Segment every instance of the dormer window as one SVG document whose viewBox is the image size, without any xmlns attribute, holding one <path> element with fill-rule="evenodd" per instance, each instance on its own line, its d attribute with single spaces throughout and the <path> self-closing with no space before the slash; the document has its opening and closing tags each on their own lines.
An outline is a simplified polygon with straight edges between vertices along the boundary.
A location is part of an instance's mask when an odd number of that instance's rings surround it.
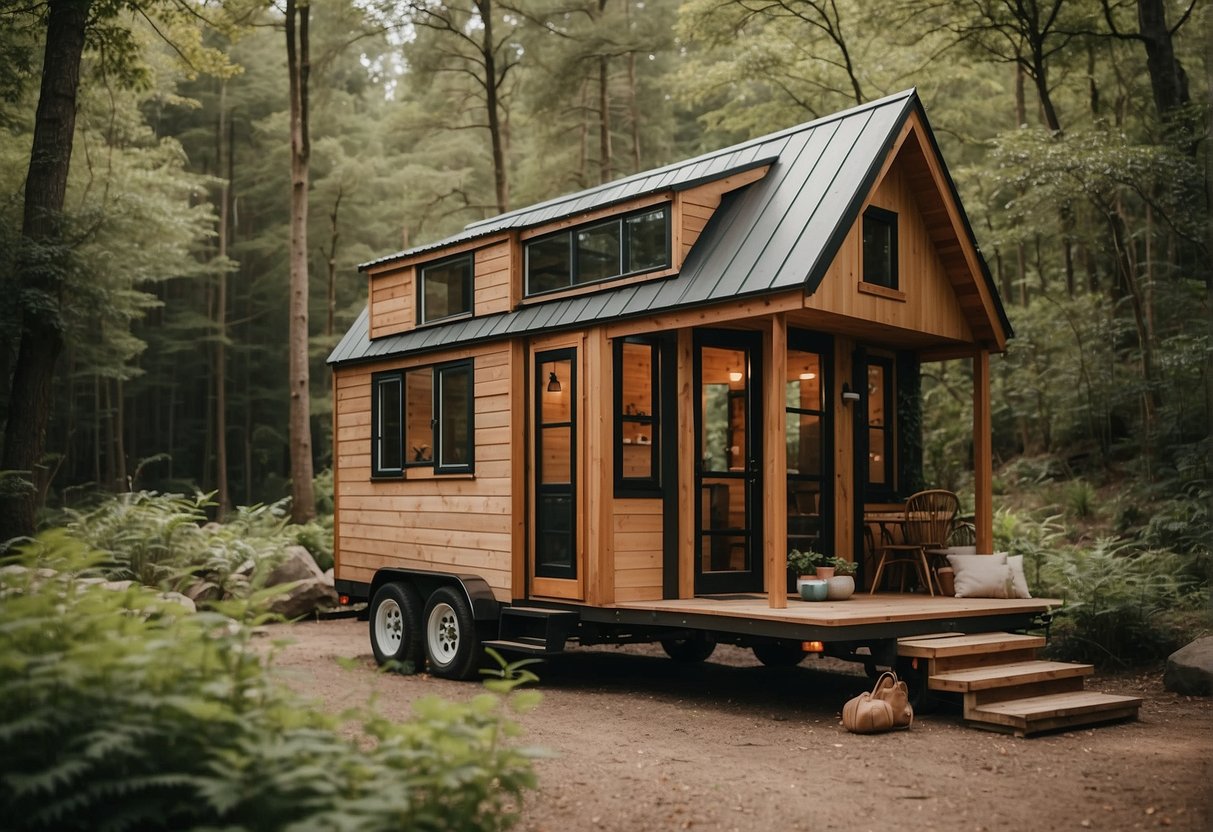
<svg viewBox="0 0 1213 832">
<path fill-rule="evenodd" d="M 862 222 L 862 230 L 863 282 L 895 290 L 899 289 L 898 282 L 897 213 L 876 207 L 869 207 L 864 214 Z"/>
<path fill-rule="evenodd" d="M 526 244 L 526 294 L 530 296 L 641 273 L 669 268 L 670 262 L 670 206 L 661 206 L 537 238 Z"/>
<path fill-rule="evenodd" d="M 473 256 L 468 254 L 420 267 L 419 291 L 419 322 L 423 324 L 472 313 L 472 296 Z"/>
</svg>

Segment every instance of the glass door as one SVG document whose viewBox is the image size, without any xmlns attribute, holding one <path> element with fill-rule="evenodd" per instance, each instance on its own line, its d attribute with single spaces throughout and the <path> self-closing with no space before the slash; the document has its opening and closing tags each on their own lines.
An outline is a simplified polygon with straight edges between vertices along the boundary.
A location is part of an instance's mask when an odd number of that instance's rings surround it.
<svg viewBox="0 0 1213 832">
<path fill-rule="evenodd" d="M 760 341 L 757 333 L 741 332 L 698 332 L 695 359 L 696 481 L 697 545 L 695 563 L 695 594 L 714 594 L 732 592 L 759 592 L 763 590 L 763 561 L 761 549 L 761 403 Z"/>
<path fill-rule="evenodd" d="M 535 357 L 535 462 L 534 471 L 535 493 L 534 576 L 539 578 L 577 579 L 576 515 L 576 459 L 577 389 L 575 349 L 564 349 L 538 353 Z"/>
</svg>

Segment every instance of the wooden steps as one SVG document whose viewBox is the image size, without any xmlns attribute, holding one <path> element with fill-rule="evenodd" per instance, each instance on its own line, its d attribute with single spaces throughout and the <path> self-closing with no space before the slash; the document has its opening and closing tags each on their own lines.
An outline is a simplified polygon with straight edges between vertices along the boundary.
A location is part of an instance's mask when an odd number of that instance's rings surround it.
<svg viewBox="0 0 1213 832">
<path fill-rule="evenodd" d="M 899 640 L 898 654 L 926 664 L 927 689 L 962 694 L 965 722 L 971 726 L 991 730 L 1012 732 L 1020 736 L 1109 721 L 1136 718 L 1142 699 L 1084 690 L 1084 678 L 1094 673 L 1092 665 L 1036 660 L 1036 650 L 1045 645 L 1045 638 L 1007 633 L 983 633 L 918 637 Z"/>
</svg>

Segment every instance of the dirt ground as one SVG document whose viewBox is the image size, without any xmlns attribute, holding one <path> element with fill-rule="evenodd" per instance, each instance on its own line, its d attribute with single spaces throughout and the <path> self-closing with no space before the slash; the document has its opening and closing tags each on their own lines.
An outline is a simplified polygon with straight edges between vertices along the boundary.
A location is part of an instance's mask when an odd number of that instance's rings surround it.
<svg viewBox="0 0 1213 832">
<path fill-rule="evenodd" d="M 1140 829 L 1211 830 L 1213 701 L 1166 693 L 1159 674 L 1096 676 L 1089 687 L 1145 697 L 1139 721 L 1026 739 L 962 727 L 957 709 L 920 717 L 908 732 L 875 736 L 848 735 L 838 720 L 842 702 L 868 686 L 857 665 L 811 658 L 798 668 L 777 671 L 760 666 L 748 651 L 722 646 L 704 665 L 680 665 L 666 658 L 657 646 L 573 650 L 538 667 L 544 699 L 538 709 L 522 718 L 525 744 L 541 746 L 555 755 L 538 763 L 539 789 L 525 805 L 521 829 L 550 832 L 566 830 L 991 830 Z M 271 627 L 268 641 L 290 639 L 274 662 L 291 684 L 332 711 L 367 702 L 373 691 L 384 715 L 405 719 L 412 700 L 429 693 L 460 701 L 480 692 L 479 684 L 444 681 L 425 674 L 408 677 L 375 673 L 364 621 L 348 620 Z M 355 670 L 338 666 L 337 658 L 358 658 Z"/>
</svg>

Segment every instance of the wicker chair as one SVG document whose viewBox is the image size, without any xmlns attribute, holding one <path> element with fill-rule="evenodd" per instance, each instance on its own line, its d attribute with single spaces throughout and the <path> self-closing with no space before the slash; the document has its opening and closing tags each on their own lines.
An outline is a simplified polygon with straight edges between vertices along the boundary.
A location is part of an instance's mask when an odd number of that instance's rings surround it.
<svg viewBox="0 0 1213 832">
<path fill-rule="evenodd" d="M 903 542 L 882 541 L 880 557 L 870 590 L 870 594 L 875 592 L 887 567 L 896 567 L 901 570 L 901 590 L 905 589 L 905 570 L 910 566 L 916 570 L 922 583 L 934 597 L 936 583 L 926 554 L 927 550 L 941 548 L 947 545 L 953 530 L 959 506 L 957 495 L 949 491 L 936 489 L 919 492 L 911 496 L 906 503 L 905 516 L 902 526 Z"/>
</svg>

